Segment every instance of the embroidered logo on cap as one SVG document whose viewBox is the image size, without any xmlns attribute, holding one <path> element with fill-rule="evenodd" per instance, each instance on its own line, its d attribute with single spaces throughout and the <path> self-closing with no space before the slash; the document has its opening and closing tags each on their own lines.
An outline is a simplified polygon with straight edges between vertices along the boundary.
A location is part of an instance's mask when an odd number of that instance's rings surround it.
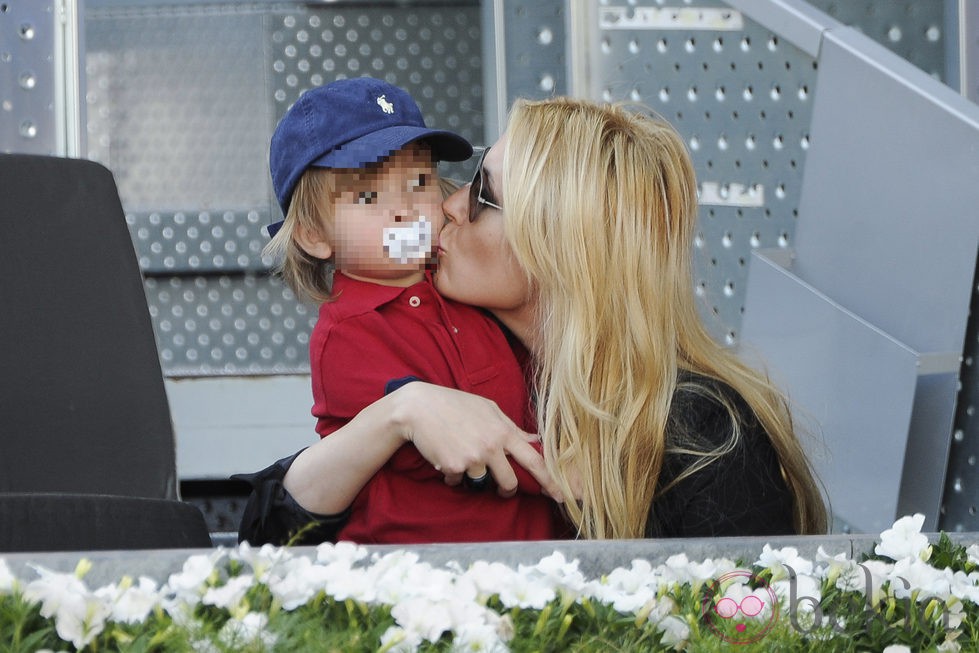
<svg viewBox="0 0 979 653">
<path fill-rule="evenodd" d="M 384 113 L 389 114 L 393 114 L 395 109 L 393 104 L 387 101 L 385 95 L 382 95 L 377 98 L 376 103 L 380 106 Z"/>
</svg>

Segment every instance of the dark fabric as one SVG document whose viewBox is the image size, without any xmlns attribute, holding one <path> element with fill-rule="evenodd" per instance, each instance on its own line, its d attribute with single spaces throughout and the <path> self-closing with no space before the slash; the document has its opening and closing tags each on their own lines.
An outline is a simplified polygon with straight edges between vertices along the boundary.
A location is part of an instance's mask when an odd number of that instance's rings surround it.
<svg viewBox="0 0 979 653">
<path fill-rule="evenodd" d="M 0 417 L 0 492 L 57 492 L 176 498 L 175 449 L 168 403 L 141 276 L 128 227 L 111 172 L 94 162 L 53 157 L 0 154 Z"/>
<path fill-rule="evenodd" d="M 321 515 L 307 511 L 297 503 L 282 485 L 282 479 L 300 452 L 278 461 L 261 471 L 251 474 L 232 475 L 233 479 L 247 481 L 253 488 L 247 501 L 239 528 L 238 541 L 258 545 L 269 543 L 277 545 L 312 545 L 335 540 L 338 532 L 345 524 L 349 516 L 349 511 L 333 515 Z"/>
<path fill-rule="evenodd" d="M 759 536 L 794 533 L 792 496 L 782 476 L 777 455 L 768 436 L 742 398 L 727 386 L 702 377 L 684 375 L 674 398 L 668 425 L 668 445 L 688 447 L 700 451 L 709 451 L 725 443 L 732 434 L 733 424 L 725 407 L 717 399 L 694 390 L 685 384 L 691 382 L 704 384 L 726 398 L 739 414 L 741 437 L 736 447 L 719 459 L 684 479 L 653 501 L 645 535 L 651 537 Z M 665 487 L 698 460 L 694 455 L 667 452 L 658 486 Z"/>
<path fill-rule="evenodd" d="M 385 395 L 389 394 L 409 383 L 421 380 L 417 377 L 413 376 L 407 376 L 390 380 L 385 384 L 384 393 Z"/>
<path fill-rule="evenodd" d="M 133 549 L 192 548 L 210 547 L 211 543 L 204 517 L 195 506 L 172 500 L 81 494 L 18 494 L 0 494 L 0 552 L 79 551 Z"/>
</svg>

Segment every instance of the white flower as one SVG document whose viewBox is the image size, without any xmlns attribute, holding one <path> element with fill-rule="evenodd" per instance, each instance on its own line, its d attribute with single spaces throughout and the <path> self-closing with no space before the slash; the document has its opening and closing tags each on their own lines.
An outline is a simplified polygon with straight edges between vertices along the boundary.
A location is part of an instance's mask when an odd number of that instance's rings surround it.
<svg viewBox="0 0 979 653">
<path fill-rule="evenodd" d="M 317 562 L 324 564 L 328 564 L 341 563 L 351 567 L 357 562 L 365 558 L 368 554 L 367 549 L 365 547 L 349 542 L 343 541 L 335 544 L 331 543 L 324 543 L 317 546 Z"/>
<path fill-rule="evenodd" d="M 624 613 L 637 613 L 657 597 L 658 577 L 647 560 L 633 560 L 631 568 L 627 569 L 619 567 L 615 569 L 599 581 L 593 581 L 586 586 L 587 595 L 601 602 L 612 605 L 615 610 Z"/>
<path fill-rule="evenodd" d="M 947 635 L 946 638 L 936 649 L 939 653 L 958 653 L 961 649 L 961 645 L 957 643 L 954 639 L 950 639 Z"/>
<path fill-rule="evenodd" d="M 17 580 L 11 572 L 4 559 L 0 558 L 0 594 L 11 593 L 17 586 Z"/>
<path fill-rule="evenodd" d="M 255 643 L 259 643 L 268 649 L 275 645 L 277 639 L 274 633 L 267 631 L 268 616 L 262 613 L 249 612 L 240 619 L 233 617 L 225 623 L 218 635 L 221 642 L 230 647 L 240 648 Z"/>
<path fill-rule="evenodd" d="M 853 563 L 842 571 L 836 582 L 836 587 L 842 590 L 859 592 L 868 598 L 870 604 L 877 604 L 882 597 L 882 586 L 888 579 L 894 565 L 883 561 L 873 560 L 867 560 L 860 563 Z"/>
<path fill-rule="evenodd" d="M 909 598 L 913 592 L 918 592 L 917 600 L 922 601 L 931 597 L 948 598 L 951 590 L 950 583 L 952 576 L 951 569 L 947 572 L 938 570 L 917 558 L 902 558 L 895 565 L 888 577 L 891 593 L 897 598 Z"/>
<path fill-rule="evenodd" d="M 387 566 L 376 566 L 367 572 L 372 576 L 377 600 L 387 604 L 394 604 L 409 597 L 421 596 L 437 600 L 445 598 L 452 594 L 454 577 L 449 571 L 434 569 L 430 564 L 417 562 L 417 556 L 413 555 Z"/>
<path fill-rule="evenodd" d="M 287 561 L 266 577 L 265 582 L 275 598 L 279 600 L 284 610 L 291 611 L 303 605 L 325 587 L 330 578 L 334 576 L 333 570 L 325 566 L 313 564 L 308 558 L 300 556 Z"/>
<path fill-rule="evenodd" d="M 789 577 L 789 567 L 798 575 L 811 575 L 813 571 L 813 563 L 807 559 L 800 556 L 796 548 L 790 546 L 777 550 L 773 549 L 766 543 L 761 554 L 755 564 L 770 569 L 772 573 L 772 581 L 778 581 Z"/>
<path fill-rule="evenodd" d="M 414 597 L 401 602 L 392 607 L 391 614 L 399 625 L 407 632 L 416 634 L 424 640 L 435 642 L 440 639 L 443 633 L 451 630 L 454 623 L 448 600 L 436 601 L 420 597 Z"/>
<path fill-rule="evenodd" d="M 979 565 L 979 544 L 973 544 L 966 548 L 966 551 L 969 562 L 974 564 Z"/>
<path fill-rule="evenodd" d="M 912 653 L 910 648 L 908 646 L 900 644 L 893 644 L 895 645 L 890 645 L 884 648 L 881 653 Z"/>
<path fill-rule="evenodd" d="M 196 653 L 221 653 L 221 651 L 215 643 L 207 639 L 195 639 L 190 642 L 191 649 Z"/>
<path fill-rule="evenodd" d="M 761 604 L 761 609 L 756 615 L 745 615 L 746 618 L 761 621 L 767 621 L 773 613 L 774 608 L 772 595 L 766 587 L 751 588 L 748 583 L 749 578 L 746 576 L 739 576 L 731 580 L 731 584 L 725 589 L 723 597 L 731 599 L 740 606 L 744 603 L 744 599 L 749 596 L 757 598 Z"/>
<path fill-rule="evenodd" d="M 413 653 L 417 651 L 423 640 L 415 633 L 410 633 L 401 627 L 395 626 L 390 626 L 384 633 L 380 639 L 381 646 L 378 653 Z"/>
<path fill-rule="evenodd" d="M 816 562 L 827 563 L 816 568 L 816 575 L 829 581 L 830 583 L 835 584 L 838 577 L 846 570 L 852 566 L 852 562 L 845 551 L 835 555 L 828 554 L 821 545 L 817 549 L 817 553 L 815 558 Z"/>
<path fill-rule="evenodd" d="M 33 566 L 40 578 L 28 583 L 24 590 L 24 597 L 33 603 L 41 603 L 41 615 L 46 618 L 51 618 L 60 609 L 63 604 L 78 603 L 88 593 L 88 589 L 85 585 L 75 574 L 54 572 L 42 567 Z"/>
<path fill-rule="evenodd" d="M 932 614 L 932 618 L 943 627 L 947 634 L 950 635 L 950 631 L 958 628 L 966 615 L 962 601 L 953 596 L 947 600 L 935 605 L 935 609 Z M 951 640 L 956 639 L 953 636 Z"/>
<path fill-rule="evenodd" d="M 221 548 L 209 554 L 192 555 L 185 561 L 181 572 L 170 575 L 165 591 L 173 592 L 179 599 L 192 604 L 196 604 L 206 589 L 205 585 L 216 573 L 215 566 L 224 556 L 226 552 Z"/>
<path fill-rule="evenodd" d="M 508 578 L 509 582 L 504 586 L 499 588 L 499 599 L 507 609 L 514 607 L 541 609 L 556 598 L 556 592 L 551 588 L 525 575 L 516 574 Z"/>
<path fill-rule="evenodd" d="M 206 605 L 212 605 L 232 611 L 240 605 L 248 591 L 254 585 L 254 577 L 250 574 L 245 574 L 231 578 L 222 586 L 208 588 L 200 601 Z"/>
<path fill-rule="evenodd" d="M 791 584 L 795 584 L 795 602 L 792 607 L 800 612 L 813 612 L 819 604 L 821 597 L 821 581 L 812 575 L 798 575 L 793 579 L 786 579 L 773 582 L 769 585 L 783 603 L 788 603 L 792 597 L 791 592 Z M 763 595 L 756 590 L 755 595 L 767 602 L 771 602 L 771 596 L 765 591 Z"/>
<path fill-rule="evenodd" d="M 513 569 L 506 565 L 496 562 L 488 562 L 480 560 L 475 562 L 464 572 L 463 576 L 474 584 L 477 591 L 484 599 L 500 593 L 501 588 L 510 584 L 517 575 Z"/>
<path fill-rule="evenodd" d="M 248 542 L 242 542 L 237 549 L 232 551 L 230 555 L 232 559 L 247 563 L 252 569 L 252 573 L 257 581 L 264 583 L 267 575 L 277 564 L 292 557 L 286 548 L 279 548 L 267 543 L 258 549 L 252 548 Z"/>
<path fill-rule="evenodd" d="M 88 593 L 80 603 L 63 604 L 55 615 L 55 621 L 56 631 L 61 639 L 70 642 L 78 649 L 82 649 L 103 631 L 107 619 L 110 615 L 110 608 L 101 600 L 93 594 Z"/>
<path fill-rule="evenodd" d="M 327 590 L 332 597 L 339 601 L 350 599 L 370 604 L 376 600 L 376 590 L 373 576 L 365 570 L 357 569 L 348 569 L 345 573 L 334 576 L 328 581 Z"/>
<path fill-rule="evenodd" d="M 127 577 L 119 585 L 111 584 L 95 591 L 96 596 L 102 598 L 111 609 L 111 619 L 118 622 L 134 624 L 143 622 L 152 609 L 161 603 L 161 597 L 155 581 L 147 577 L 140 577 L 137 585 L 133 585 L 131 579 Z"/>
<path fill-rule="evenodd" d="M 967 600 L 975 604 L 979 604 L 979 587 L 977 587 L 977 581 L 979 581 L 979 572 L 974 572 L 967 574 L 961 571 L 956 571 L 952 577 L 950 587 L 950 592 L 956 597 L 964 601 Z"/>
<path fill-rule="evenodd" d="M 54 618 L 56 631 L 62 640 L 70 642 L 79 650 L 84 647 L 102 632 L 106 620 L 110 613 L 110 608 L 101 598 L 90 592 L 83 582 L 74 574 L 53 572 L 42 567 L 34 566 L 40 578 L 29 583 L 24 590 L 24 597 L 30 601 L 41 604 L 40 614 L 46 618 Z"/>
<path fill-rule="evenodd" d="M 617 611 L 623 613 L 636 613 L 656 599 L 656 592 L 650 587 L 640 587 L 631 592 L 611 586 L 598 586 L 590 592 L 592 597 L 604 603 L 610 604 Z"/>
<path fill-rule="evenodd" d="M 472 624 L 459 627 L 452 642 L 452 653 L 507 653 L 509 649 L 499 633 L 497 628 L 490 624 Z"/>
<path fill-rule="evenodd" d="M 579 564 L 577 560 L 568 562 L 562 553 L 557 551 L 542 559 L 535 565 L 531 567 L 519 566 L 518 573 L 529 573 L 552 588 L 566 592 L 572 595 L 579 595 L 585 588 L 586 580 L 578 568 Z"/>
<path fill-rule="evenodd" d="M 926 561 L 930 556 L 931 552 L 927 537 L 920 532 L 925 518 L 923 514 L 918 513 L 912 516 L 906 516 L 897 520 L 891 528 L 881 532 L 881 542 L 875 546 L 875 553 L 890 558 L 895 561 L 908 557 L 919 558 Z"/>
<path fill-rule="evenodd" d="M 690 629 L 687 623 L 679 617 L 675 616 L 668 616 L 656 624 L 657 628 L 663 632 L 661 642 L 668 646 L 672 646 L 679 649 L 684 642 L 689 638 L 690 633 Z"/>
</svg>

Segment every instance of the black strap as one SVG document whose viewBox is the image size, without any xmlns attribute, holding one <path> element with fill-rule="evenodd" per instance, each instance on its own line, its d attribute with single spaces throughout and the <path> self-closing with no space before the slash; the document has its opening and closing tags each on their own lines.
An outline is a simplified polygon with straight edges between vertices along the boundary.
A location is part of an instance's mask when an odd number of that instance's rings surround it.
<svg viewBox="0 0 979 653">
<path fill-rule="evenodd" d="M 304 449 L 295 454 L 277 461 L 261 471 L 250 474 L 235 474 L 231 478 L 247 482 L 253 487 L 244 510 L 239 528 L 238 542 L 246 541 L 253 545 L 269 543 L 276 545 L 313 545 L 329 541 L 336 541 L 337 534 L 349 517 L 349 510 L 333 515 L 322 515 L 311 512 L 300 506 L 282 484 L 282 480 L 296 458 Z"/>
</svg>

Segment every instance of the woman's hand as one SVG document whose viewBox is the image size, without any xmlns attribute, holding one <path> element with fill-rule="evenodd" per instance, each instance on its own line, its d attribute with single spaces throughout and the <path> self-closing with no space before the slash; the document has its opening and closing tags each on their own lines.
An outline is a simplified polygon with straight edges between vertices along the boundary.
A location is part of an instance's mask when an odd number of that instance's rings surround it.
<svg viewBox="0 0 979 653">
<path fill-rule="evenodd" d="M 545 468 L 543 457 L 530 443 L 539 440 L 538 436 L 529 434 L 518 428 L 491 400 L 465 392 L 421 382 L 411 382 L 388 396 L 394 403 L 392 418 L 403 438 L 412 443 L 427 460 L 443 473 L 447 484 L 458 485 L 468 471 L 471 477 L 478 478 L 487 468 L 494 479 L 500 496 L 509 497 L 516 493 L 518 482 L 507 455 L 511 456 L 539 482 L 545 494 L 562 502 L 561 492 Z"/>
</svg>

